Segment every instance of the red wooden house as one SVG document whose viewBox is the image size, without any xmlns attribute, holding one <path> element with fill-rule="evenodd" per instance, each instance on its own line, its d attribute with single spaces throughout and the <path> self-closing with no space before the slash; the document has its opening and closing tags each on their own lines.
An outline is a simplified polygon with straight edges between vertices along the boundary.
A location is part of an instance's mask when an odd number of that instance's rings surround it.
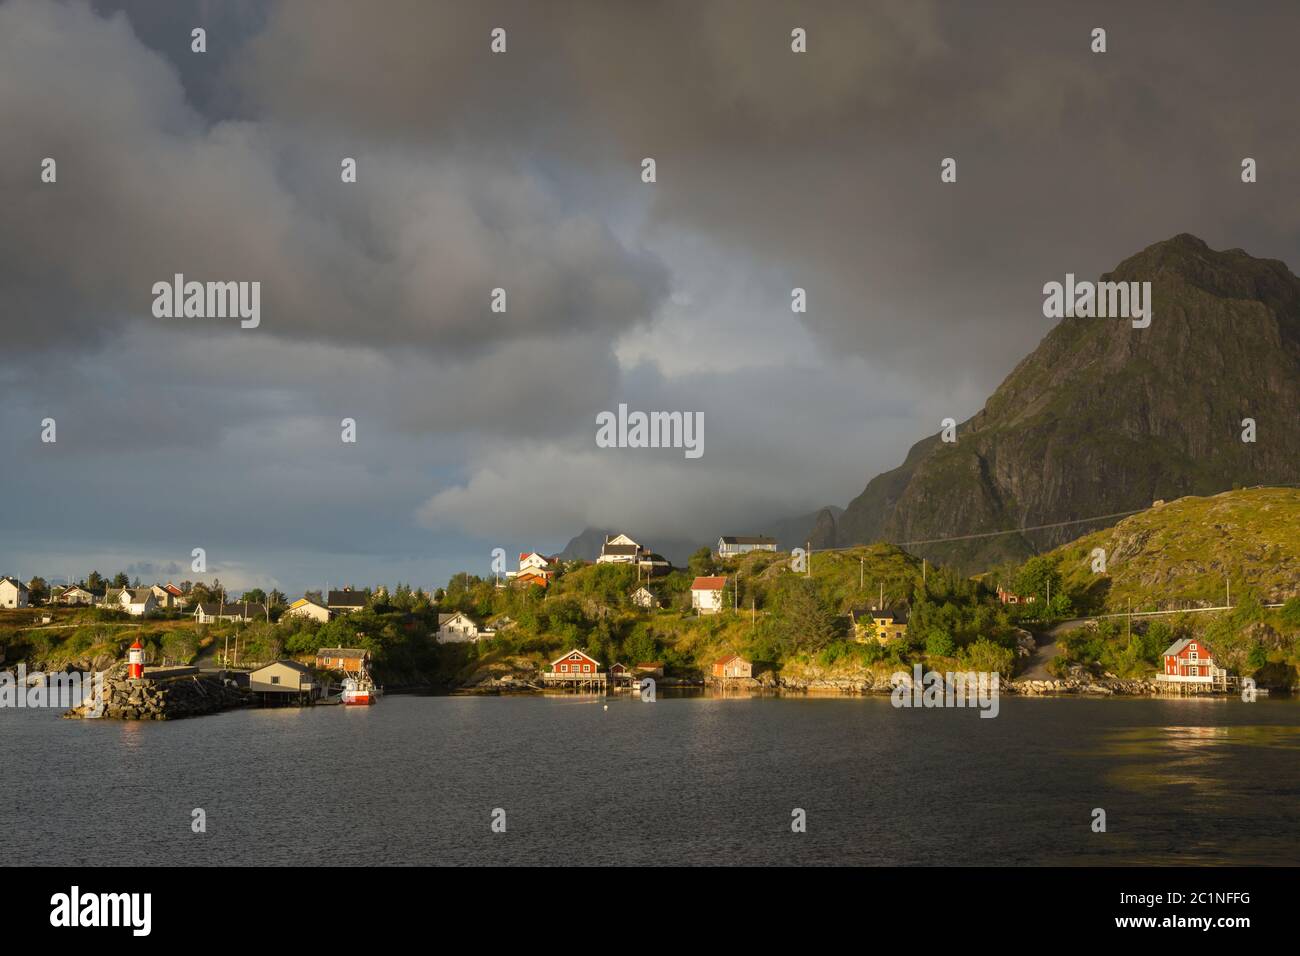
<svg viewBox="0 0 1300 956">
<path fill-rule="evenodd" d="M 1162 677 L 1171 678 L 1182 678 L 1194 681 L 1210 681 L 1222 669 L 1217 667 L 1213 657 L 1213 653 L 1205 643 L 1195 638 L 1184 638 L 1177 641 L 1164 651 L 1163 658 L 1164 664 Z"/>
<path fill-rule="evenodd" d="M 547 683 L 571 683 L 577 685 L 598 684 L 604 686 L 608 675 L 600 669 L 602 664 L 580 650 L 574 649 L 551 663 L 550 670 L 542 676 Z"/>
</svg>

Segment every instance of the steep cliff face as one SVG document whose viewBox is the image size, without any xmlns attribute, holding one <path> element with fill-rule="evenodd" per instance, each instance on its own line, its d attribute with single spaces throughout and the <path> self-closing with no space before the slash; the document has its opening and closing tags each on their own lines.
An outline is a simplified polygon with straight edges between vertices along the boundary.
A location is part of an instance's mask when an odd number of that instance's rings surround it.
<svg viewBox="0 0 1300 956">
<path fill-rule="evenodd" d="M 1282 262 L 1253 258 L 1241 250 L 1215 251 L 1194 236 L 1181 235 L 1144 249 L 1101 279 L 1152 283 L 1153 317 L 1149 328 L 1136 329 L 1125 319 L 1065 318 L 1011 373 L 978 414 L 959 426 L 956 443 L 943 443 L 936 434 L 916 443 L 901 466 L 874 478 L 838 520 L 834 538 L 839 546 L 883 539 L 899 543 L 1053 523 L 1147 507 L 1153 500 L 1211 494 L 1238 486 L 1300 482 L 1300 282 Z M 913 551 L 971 572 L 1052 547 L 1112 520 L 1036 532 L 911 547 Z M 1257 441 L 1242 442 L 1243 420 L 1256 422 Z"/>
</svg>

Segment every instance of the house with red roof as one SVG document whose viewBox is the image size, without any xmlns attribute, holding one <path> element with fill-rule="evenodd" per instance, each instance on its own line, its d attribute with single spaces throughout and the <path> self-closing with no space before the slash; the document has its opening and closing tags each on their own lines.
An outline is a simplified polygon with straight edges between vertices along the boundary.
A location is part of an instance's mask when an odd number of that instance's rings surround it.
<svg viewBox="0 0 1300 956">
<path fill-rule="evenodd" d="M 695 578 L 691 586 L 692 606 L 700 615 L 718 614 L 723 608 L 723 592 L 728 579 L 724 576 L 700 576 Z"/>
</svg>

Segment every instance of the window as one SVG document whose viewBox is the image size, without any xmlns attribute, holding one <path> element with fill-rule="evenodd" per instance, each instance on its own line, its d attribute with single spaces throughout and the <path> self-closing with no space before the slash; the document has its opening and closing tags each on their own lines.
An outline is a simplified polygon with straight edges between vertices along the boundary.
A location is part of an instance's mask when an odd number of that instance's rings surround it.
<svg viewBox="0 0 1300 956">
<path fill-rule="evenodd" d="M 590 670 L 590 665 L 584 663 L 582 666 L 582 672 L 587 674 Z"/>
<path fill-rule="evenodd" d="M 559 666 L 559 671 L 563 673 L 568 673 L 568 664 L 563 664 Z"/>
<path fill-rule="evenodd" d="M 277 675 L 271 677 L 271 684 L 276 685 L 280 684 L 281 678 Z"/>
</svg>

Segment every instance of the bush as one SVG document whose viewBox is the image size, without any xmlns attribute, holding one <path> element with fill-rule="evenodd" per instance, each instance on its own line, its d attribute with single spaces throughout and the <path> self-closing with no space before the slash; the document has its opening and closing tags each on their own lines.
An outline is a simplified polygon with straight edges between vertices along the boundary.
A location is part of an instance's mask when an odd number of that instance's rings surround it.
<svg viewBox="0 0 1300 956">
<path fill-rule="evenodd" d="M 1009 678 L 1013 672 L 1015 656 L 1011 650 L 985 638 L 981 638 L 961 650 L 961 661 L 966 668 L 981 672 L 997 672 L 1004 678 Z"/>
<path fill-rule="evenodd" d="M 925 642 L 925 650 L 928 655 L 942 657 L 951 657 L 955 652 L 956 648 L 953 639 L 944 631 L 933 629 L 927 636 Z"/>
</svg>

